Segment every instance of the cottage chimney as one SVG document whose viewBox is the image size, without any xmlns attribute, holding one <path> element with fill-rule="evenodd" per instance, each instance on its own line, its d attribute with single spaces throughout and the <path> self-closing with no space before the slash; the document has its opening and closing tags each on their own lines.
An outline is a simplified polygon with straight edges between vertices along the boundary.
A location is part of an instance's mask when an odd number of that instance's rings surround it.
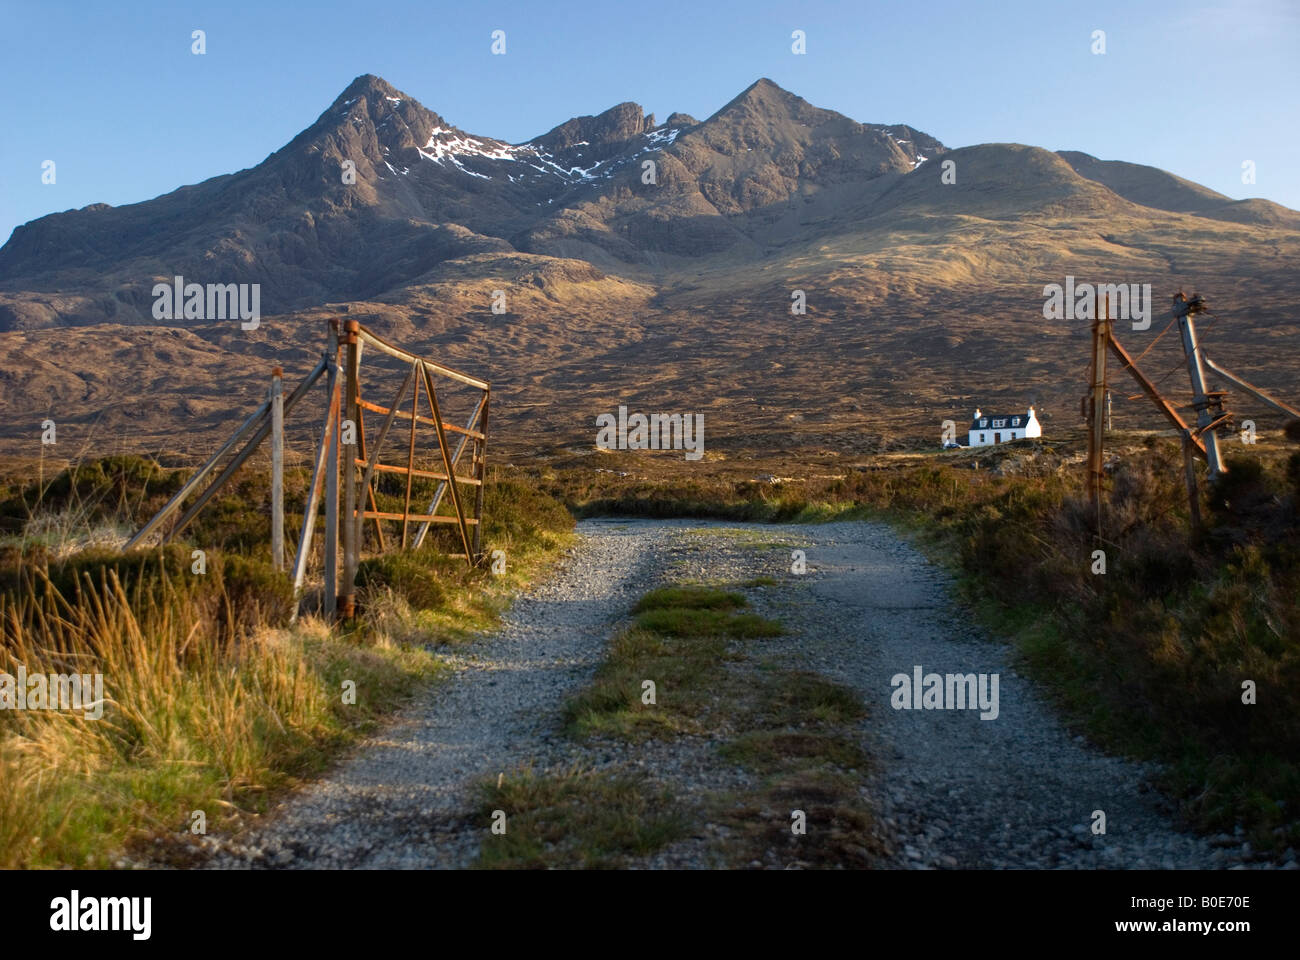
<svg viewBox="0 0 1300 960">
<path fill-rule="evenodd" d="M 978 420 L 982 415 L 980 408 L 976 408 L 974 415 L 974 419 Z"/>
</svg>

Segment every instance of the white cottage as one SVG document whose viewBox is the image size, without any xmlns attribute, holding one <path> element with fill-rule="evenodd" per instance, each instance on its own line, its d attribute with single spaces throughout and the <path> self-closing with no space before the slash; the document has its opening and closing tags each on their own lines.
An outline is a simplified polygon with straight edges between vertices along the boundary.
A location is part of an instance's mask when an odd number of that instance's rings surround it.
<svg viewBox="0 0 1300 960">
<path fill-rule="evenodd" d="M 1041 426 L 1036 417 L 1034 408 L 1030 407 L 1025 415 L 987 415 L 977 408 L 969 430 L 968 446 L 973 447 L 987 446 L 1019 439 L 1041 437 Z"/>
</svg>

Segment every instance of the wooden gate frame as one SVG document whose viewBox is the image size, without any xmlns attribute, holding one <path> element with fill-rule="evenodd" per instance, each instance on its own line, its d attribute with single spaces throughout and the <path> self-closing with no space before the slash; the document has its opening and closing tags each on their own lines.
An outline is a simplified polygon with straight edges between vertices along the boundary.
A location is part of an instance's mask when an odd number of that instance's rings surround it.
<svg viewBox="0 0 1300 960">
<path fill-rule="evenodd" d="M 356 445 L 344 468 L 343 585 L 334 602 L 340 615 L 349 619 L 355 612 L 355 581 L 365 521 L 372 520 L 381 552 L 385 544 L 382 520 L 401 522 L 401 549 L 420 547 L 433 523 L 455 523 L 464 553 L 452 555 L 473 566 L 481 560 L 481 529 L 491 384 L 395 346 L 354 320 L 347 320 L 338 336 L 339 352 L 346 352 L 344 392 L 347 417 L 355 426 Z M 386 408 L 361 396 L 361 360 L 366 344 L 410 366 L 403 382 Z M 436 375 L 482 391 L 464 428 L 444 420 L 434 381 Z M 373 484 L 376 471 L 406 476 L 406 494 L 402 513 L 379 511 Z M 444 471 L 419 470 L 414 466 L 417 425 L 433 426 Z M 409 421 L 406 466 L 379 463 L 380 450 L 397 418 Z M 416 476 L 440 482 L 425 514 L 411 512 L 412 482 Z M 364 421 L 365 410 L 385 417 L 377 438 L 368 452 Z M 470 440 L 473 444 L 469 476 L 456 474 L 456 468 Z M 475 487 L 472 515 L 468 515 L 460 487 Z M 454 515 L 436 514 L 446 493 L 450 494 Z M 430 416 L 420 415 L 419 406 L 422 386 Z M 448 431 L 461 435 L 454 452 L 447 439 Z M 413 406 L 409 412 L 400 409 L 409 389 Z M 327 541 L 326 569 L 331 569 L 330 545 Z M 420 524 L 412 537 L 410 524 Z M 331 600 L 327 582 L 326 604 Z"/>
<path fill-rule="evenodd" d="M 340 333 L 338 320 L 329 320 L 334 355 L 327 350 L 305 379 L 286 397 L 283 393 L 281 368 L 274 368 L 269 396 L 179 490 L 123 547 L 123 553 L 137 546 L 200 487 L 226 455 L 244 440 L 244 444 L 161 540 L 164 545 L 184 530 L 269 435 L 272 439 L 272 560 L 277 569 L 283 567 L 283 419 L 322 376 L 326 376 L 327 410 L 315 458 L 302 527 L 292 569 L 294 601 L 291 622 L 295 621 L 323 493 L 325 514 L 324 607 L 350 619 L 355 613 L 355 584 L 364 523 L 373 520 L 381 552 L 385 547 L 382 520 L 401 521 L 401 548 L 418 549 L 433 523 L 455 523 L 464 553 L 454 555 L 473 567 L 481 560 L 481 530 L 491 384 L 399 348 L 353 320 L 346 320 Z M 406 378 L 387 408 L 362 399 L 360 362 L 365 344 L 410 365 Z M 438 375 L 483 392 L 464 428 L 444 421 L 433 380 Z M 398 473 L 407 477 L 405 502 L 401 513 L 379 511 L 373 484 L 375 471 Z M 416 426 L 420 424 L 434 426 L 444 472 L 420 470 L 414 467 Z M 380 464 L 378 454 L 396 418 L 410 421 L 406 466 Z M 426 513 L 411 512 L 412 481 L 417 476 L 440 481 Z M 373 447 L 367 452 L 363 410 L 381 414 L 386 418 Z M 343 579 L 338 581 L 340 455 L 348 460 L 343 476 Z M 468 477 L 455 472 L 469 441 L 474 443 Z M 475 488 L 472 516 L 467 515 L 461 489 L 464 484 Z M 437 515 L 438 508 L 448 491 L 455 515 Z M 422 385 L 431 416 L 418 413 Z M 454 452 L 448 447 L 447 432 L 458 433 L 461 438 Z M 398 409 L 413 385 L 411 412 Z M 410 530 L 412 522 L 420 524 L 412 537 Z M 356 442 L 341 443 L 346 434 Z M 346 352 L 346 368 L 339 364 Z"/>
</svg>

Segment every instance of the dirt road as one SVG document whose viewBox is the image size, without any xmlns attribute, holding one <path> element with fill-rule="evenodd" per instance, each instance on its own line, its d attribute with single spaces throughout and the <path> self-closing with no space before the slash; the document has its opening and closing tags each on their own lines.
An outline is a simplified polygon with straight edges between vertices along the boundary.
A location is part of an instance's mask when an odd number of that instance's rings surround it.
<svg viewBox="0 0 1300 960">
<path fill-rule="evenodd" d="M 592 757 L 561 733 L 558 716 L 564 700 L 591 677 L 613 629 L 642 593 L 668 578 L 737 582 L 761 572 L 780 582 L 760 590 L 762 606 L 789 626 L 790 634 L 768 642 L 797 664 L 854 687 L 869 709 L 860 732 L 875 765 L 862 784 L 889 840 L 883 866 L 918 868 L 1178 868 L 1232 866 L 1240 859 L 1238 849 L 1217 849 L 1175 827 L 1142 766 L 1104 755 L 1066 730 L 1032 684 L 1016 671 L 1009 646 L 985 638 L 953 600 L 945 575 L 888 527 L 856 521 L 815 526 L 708 524 L 697 521 L 595 520 L 579 524 L 580 544 L 551 578 L 517 600 L 499 630 L 451 658 L 458 672 L 363 745 L 329 777 L 283 803 L 264 826 L 234 841 L 216 840 L 212 866 L 303 868 L 460 868 L 473 863 L 485 828 L 473 818 L 476 783 L 527 764 L 539 770 L 577 762 L 638 762 L 671 789 L 688 792 L 710 777 L 708 743 L 658 744 L 640 756 Z M 997 679 L 996 717 L 990 709 L 896 709 L 894 677 L 914 674 L 973 675 Z M 708 866 L 708 858 L 692 853 L 645 866 Z M 807 573 L 790 572 L 793 549 L 806 554 Z M 1105 816 L 1105 834 L 1093 832 L 1098 810 Z"/>
</svg>

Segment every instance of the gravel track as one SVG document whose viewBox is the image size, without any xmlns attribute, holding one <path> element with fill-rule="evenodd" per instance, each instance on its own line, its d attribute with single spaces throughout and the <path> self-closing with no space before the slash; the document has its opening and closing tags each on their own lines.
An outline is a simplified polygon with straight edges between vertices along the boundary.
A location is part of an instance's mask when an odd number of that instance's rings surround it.
<svg viewBox="0 0 1300 960">
<path fill-rule="evenodd" d="M 233 839 L 207 838 L 214 867 L 333 868 L 462 868 L 474 861 L 485 826 L 470 820 L 476 782 L 528 764 L 539 770 L 579 762 L 598 767 L 634 764 L 689 795 L 729 776 L 700 769 L 712 752 L 709 743 L 583 748 L 559 732 L 560 706 L 590 677 L 617 622 L 674 565 L 678 575 L 727 580 L 768 567 L 784 584 L 763 591 L 763 606 L 783 618 L 794 634 L 776 642 L 793 662 L 855 687 L 869 708 L 863 737 L 878 766 L 863 787 L 874 797 L 891 854 L 884 866 L 915 868 L 1231 868 L 1251 859 L 1238 838 L 1218 838 L 1216 844 L 1176 829 L 1158 792 L 1147 788 L 1149 767 L 1104 755 L 1068 731 L 1012 662 L 1010 647 L 989 641 L 952 602 L 947 577 L 887 526 L 856 522 L 808 525 L 705 524 L 698 521 L 590 521 L 579 523 L 580 543 L 550 578 L 516 600 L 500 629 L 453 656 L 456 674 L 359 747 L 333 774 L 281 804 L 264 825 Z M 976 710 L 893 710 L 891 677 L 919 665 L 928 672 L 999 674 L 999 716 L 983 721 Z M 743 527 L 806 550 L 808 574 L 789 577 L 789 551 L 776 548 L 738 565 L 733 547 L 683 553 L 683 530 L 710 526 Z M 710 866 L 702 837 L 644 863 L 649 867 Z M 1106 812 L 1106 835 L 1091 834 L 1092 810 Z"/>
<path fill-rule="evenodd" d="M 656 566 L 672 536 L 671 527 L 650 523 L 588 522 L 581 524 L 582 540 L 553 576 L 516 600 L 499 630 L 450 657 L 456 675 L 430 689 L 427 698 L 406 710 L 378 735 L 363 742 L 337 771 L 280 806 L 264 828 L 223 845 L 211 865 L 223 867 L 380 868 L 453 868 L 466 866 L 475 858 L 483 825 L 467 822 L 477 781 L 528 764 L 541 768 L 567 761 L 574 752 L 558 728 L 558 712 L 566 697 L 588 680 L 600 660 L 612 627 L 659 576 Z"/>
<path fill-rule="evenodd" d="M 1246 857 L 1237 839 L 1229 850 L 1174 827 L 1164 799 L 1147 785 L 1152 768 L 1106 755 L 1067 731 L 1035 686 L 1016 670 L 1009 645 L 991 642 L 954 603 L 947 575 L 886 526 L 866 523 L 836 523 L 797 531 L 819 542 L 808 550 L 809 572 L 801 601 L 810 607 L 809 655 L 824 673 L 858 688 L 872 712 L 867 724 L 882 771 L 875 780 L 882 815 L 897 838 L 895 866 L 985 868 L 1140 868 L 1167 869 L 1231 867 Z M 892 676 L 911 673 L 918 664 L 926 673 L 999 674 L 999 712 L 996 719 L 982 720 L 978 710 L 895 710 L 890 703 Z M 1105 812 L 1105 835 L 1090 831 L 1095 809 Z"/>
</svg>

